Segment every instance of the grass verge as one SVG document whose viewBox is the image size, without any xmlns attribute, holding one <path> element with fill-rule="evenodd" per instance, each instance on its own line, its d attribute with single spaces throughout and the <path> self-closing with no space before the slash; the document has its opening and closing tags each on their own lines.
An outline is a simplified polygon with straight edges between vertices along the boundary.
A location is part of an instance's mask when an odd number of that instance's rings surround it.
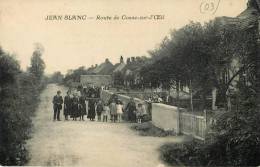
<svg viewBox="0 0 260 167">
<path fill-rule="evenodd" d="M 145 122 L 140 124 L 135 123 L 135 124 L 131 126 L 131 130 L 132 129 L 136 131 L 138 131 L 141 136 L 148 136 L 161 137 L 172 136 L 176 134 L 172 131 L 165 131 L 155 126 L 150 122 Z"/>
</svg>

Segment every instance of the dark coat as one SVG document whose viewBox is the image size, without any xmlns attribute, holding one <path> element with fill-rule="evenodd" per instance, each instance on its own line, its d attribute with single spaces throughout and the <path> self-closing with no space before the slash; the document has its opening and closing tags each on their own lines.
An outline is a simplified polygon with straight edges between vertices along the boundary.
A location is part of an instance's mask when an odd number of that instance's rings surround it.
<svg viewBox="0 0 260 167">
<path fill-rule="evenodd" d="M 77 97 L 73 97 L 72 100 L 71 116 L 71 117 L 75 118 L 80 116 L 79 111 L 78 104 L 79 106 L 79 101 Z"/>
<path fill-rule="evenodd" d="M 94 99 L 90 99 L 89 102 L 89 107 L 88 118 L 89 118 L 93 119 L 92 118 L 94 119 L 96 114 L 95 113 L 95 100 Z"/>
<path fill-rule="evenodd" d="M 126 107 L 126 111 L 127 115 L 129 121 L 135 121 L 136 119 L 135 110 L 136 112 L 136 106 L 135 102 L 129 102 Z"/>
<path fill-rule="evenodd" d="M 58 96 L 56 94 L 53 98 L 53 102 L 52 100 L 54 110 L 58 109 L 61 110 L 62 108 L 63 100 L 62 96 Z"/>
<path fill-rule="evenodd" d="M 64 115 L 71 115 L 72 103 L 72 98 L 71 97 L 67 95 L 67 96 L 64 97 Z"/>
<path fill-rule="evenodd" d="M 87 114 L 86 109 L 86 105 L 85 100 L 86 102 L 85 97 L 81 96 L 79 99 L 79 109 L 80 115 L 86 115 Z"/>
<path fill-rule="evenodd" d="M 103 106 L 100 102 L 100 104 L 97 104 L 96 111 L 97 111 L 97 115 L 99 115 L 100 116 L 103 110 Z"/>
</svg>

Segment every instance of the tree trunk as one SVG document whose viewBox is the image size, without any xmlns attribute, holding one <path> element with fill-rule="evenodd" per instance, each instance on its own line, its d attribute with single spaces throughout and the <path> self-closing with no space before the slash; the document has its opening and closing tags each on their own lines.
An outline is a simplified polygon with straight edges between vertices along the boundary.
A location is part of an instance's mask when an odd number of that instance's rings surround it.
<svg viewBox="0 0 260 167">
<path fill-rule="evenodd" d="M 257 55 L 256 60 L 256 83 L 257 99 L 257 108 L 259 112 L 260 110 L 260 16 L 258 16 L 258 26 L 257 41 L 257 52 L 256 57 Z"/>
</svg>

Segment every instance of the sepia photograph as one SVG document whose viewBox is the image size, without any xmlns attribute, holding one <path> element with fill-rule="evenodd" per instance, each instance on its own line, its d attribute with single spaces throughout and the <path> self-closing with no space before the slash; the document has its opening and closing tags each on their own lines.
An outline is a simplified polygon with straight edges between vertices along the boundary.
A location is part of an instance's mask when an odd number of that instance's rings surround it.
<svg viewBox="0 0 260 167">
<path fill-rule="evenodd" d="M 260 0 L 104 0 L 0 0 L 0 166 L 76 166 L 99 167 L 142 167 L 239 166 L 260 166 Z"/>
</svg>

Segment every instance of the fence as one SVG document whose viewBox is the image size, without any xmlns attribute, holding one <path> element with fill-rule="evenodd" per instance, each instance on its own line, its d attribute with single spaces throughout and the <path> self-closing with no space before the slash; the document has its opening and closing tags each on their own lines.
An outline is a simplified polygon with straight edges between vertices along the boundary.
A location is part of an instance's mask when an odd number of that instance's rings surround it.
<svg viewBox="0 0 260 167">
<path fill-rule="evenodd" d="M 172 130 L 178 133 L 189 135 L 191 135 L 195 138 L 197 139 L 204 140 L 206 136 L 207 125 L 206 124 L 206 115 L 202 116 L 191 114 L 186 112 L 185 109 L 181 108 L 178 109 L 177 107 L 173 106 L 171 106 L 159 103 L 153 103 L 152 106 L 152 123 L 156 126 L 164 130 Z"/>
<path fill-rule="evenodd" d="M 206 131 L 207 127 L 206 122 L 206 116 L 200 116 L 188 113 L 182 112 L 180 114 L 180 132 L 184 134 L 191 135 L 196 138 L 202 140 L 204 140 L 206 136 Z"/>
</svg>

